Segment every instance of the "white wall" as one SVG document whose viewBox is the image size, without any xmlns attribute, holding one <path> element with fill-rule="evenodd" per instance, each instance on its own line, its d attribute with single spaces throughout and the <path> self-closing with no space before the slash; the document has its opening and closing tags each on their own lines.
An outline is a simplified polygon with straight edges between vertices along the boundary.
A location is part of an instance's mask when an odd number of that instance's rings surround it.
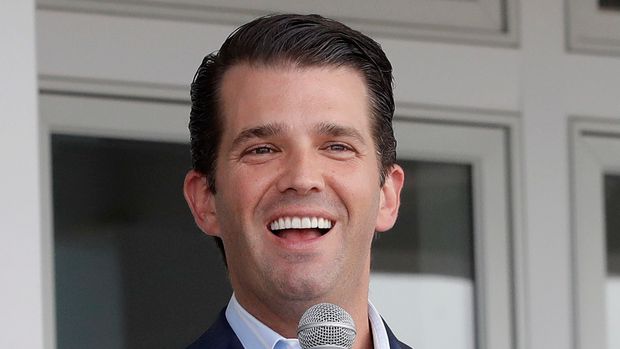
<svg viewBox="0 0 620 349">
<path fill-rule="evenodd" d="M 620 119 L 620 104 L 617 91 L 620 91 L 620 59 L 616 57 L 589 56 L 566 52 L 564 1 L 547 1 L 522 1 L 522 28 L 520 107 L 523 122 L 524 206 L 524 225 L 527 243 L 526 261 L 528 290 L 528 327 L 531 348 L 568 348 L 575 344 L 574 339 L 571 284 L 572 280 L 570 176 L 569 169 L 569 118 L 578 115 L 596 118 L 605 117 Z"/>
<path fill-rule="evenodd" d="M 47 334 L 44 330 L 43 277 L 45 268 L 42 263 L 42 247 L 43 227 L 41 209 L 41 185 L 42 175 L 40 161 L 39 123 L 37 109 L 35 46 L 34 0 L 11 0 L 0 3 L 0 44 L 2 51 L 0 59 L 0 156 L 2 170 L 0 174 L 0 286 L 0 348 L 42 348 Z"/>
</svg>

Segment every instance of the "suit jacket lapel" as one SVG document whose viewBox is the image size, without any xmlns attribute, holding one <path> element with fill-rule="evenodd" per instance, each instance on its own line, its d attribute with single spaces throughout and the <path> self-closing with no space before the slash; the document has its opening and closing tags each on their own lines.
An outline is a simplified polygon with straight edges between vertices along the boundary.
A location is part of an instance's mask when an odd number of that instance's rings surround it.
<svg viewBox="0 0 620 349">
<path fill-rule="evenodd" d="M 390 349 L 412 349 L 412 348 L 405 344 L 399 341 L 395 336 L 384 320 L 384 323 L 388 337 L 389 341 Z"/>
<path fill-rule="evenodd" d="M 217 319 L 211 327 L 199 338 L 192 344 L 186 348 L 188 349 L 244 349 L 241 343 L 226 319 L 225 314 L 225 309 L 220 312 L 220 313 Z"/>
</svg>

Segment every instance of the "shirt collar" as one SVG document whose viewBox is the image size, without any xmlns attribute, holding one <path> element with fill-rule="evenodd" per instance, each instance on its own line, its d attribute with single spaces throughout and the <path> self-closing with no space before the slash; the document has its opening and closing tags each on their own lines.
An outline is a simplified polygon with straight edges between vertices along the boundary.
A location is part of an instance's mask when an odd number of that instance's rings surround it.
<svg viewBox="0 0 620 349">
<path fill-rule="evenodd" d="M 249 313 L 240 305 L 233 293 L 225 313 L 227 320 L 242 344 L 246 348 L 274 349 L 275 345 L 281 339 L 285 339 L 281 335 L 272 330 Z"/>
<path fill-rule="evenodd" d="M 275 349 L 286 348 L 300 348 L 299 344 L 297 339 L 286 339 L 261 322 L 243 308 L 238 302 L 233 293 L 225 313 L 227 319 L 231 327 L 245 348 Z M 389 341 L 384 323 L 373 304 L 369 300 L 368 305 L 368 310 L 370 325 L 372 333 L 374 349 L 389 349 Z"/>
<path fill-rule="evenodd" d="M 369 299 L 368 304 L 368 310 L 370 325 L 372 333 L 373 339 L 373 345 L 374 349 L 390 349 L 389 340 L 385 326 L 383 320 L 374 306 Z"/>
</svg>

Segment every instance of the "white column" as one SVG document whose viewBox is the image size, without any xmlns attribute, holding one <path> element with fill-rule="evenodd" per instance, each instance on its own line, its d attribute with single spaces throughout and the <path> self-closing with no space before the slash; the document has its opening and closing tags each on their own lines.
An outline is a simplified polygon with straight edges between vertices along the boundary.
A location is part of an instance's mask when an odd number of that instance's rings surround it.
<svg viewBox="0 0 620 349">
<path fill-rule="evenodd" d="M 41 187 L 42 177 L 40 130 L 37 106 L 37 88 L 35 54 L 35 0 L 3 0 L 0 4 L 0 159 L 1 167 L 0 180 L 0 348 L 27 348 L 36 349 L 53 346 L 49 329 L 45 330 L 44 321 L 49 327 L 50 321 L 45 318 L 52 313 L 44 310 L 43 291 L 44 269 L 42 249 L 44 234 Z"/>
<path fill-rule="evenodd" d="M 521 347 L 533 349 L 572 348 L 571 305 L 570 221 L 568 141 L 567 118 L 563 91 L 566 71 L 561 68 L 566 58 L 564 34 L 564 0 L 527 0 L 520 2 L 522 18 L 522 82 L 521 86 L 523 123 L 524 193 L 526 253 L 528 318 L 525 322 L 530 341 Z"/>
</svg>

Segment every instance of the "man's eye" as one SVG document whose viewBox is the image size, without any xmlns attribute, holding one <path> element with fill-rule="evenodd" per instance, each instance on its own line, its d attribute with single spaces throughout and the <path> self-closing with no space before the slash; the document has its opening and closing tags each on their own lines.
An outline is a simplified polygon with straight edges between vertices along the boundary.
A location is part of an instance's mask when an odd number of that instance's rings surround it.
<svg viewBox="0 0 620 349">
<path fill-rule="evenodd" d="M 249 154 L 257 154 L 255 155 L 268 154 L 274 152 L 274 149 L 270 148 L 272 147 L 264 146 L 260 146 L 253 148 L 248 151 Z"/>
<path fill-rule="evenodd" d="M 352 150 L 351 147 L 348 146 L 343 144 L 337 143 L 335 144 L 329 144 L 327 148 L 331 151 L 338 152 L 350 151 Z"/>
</svg>

